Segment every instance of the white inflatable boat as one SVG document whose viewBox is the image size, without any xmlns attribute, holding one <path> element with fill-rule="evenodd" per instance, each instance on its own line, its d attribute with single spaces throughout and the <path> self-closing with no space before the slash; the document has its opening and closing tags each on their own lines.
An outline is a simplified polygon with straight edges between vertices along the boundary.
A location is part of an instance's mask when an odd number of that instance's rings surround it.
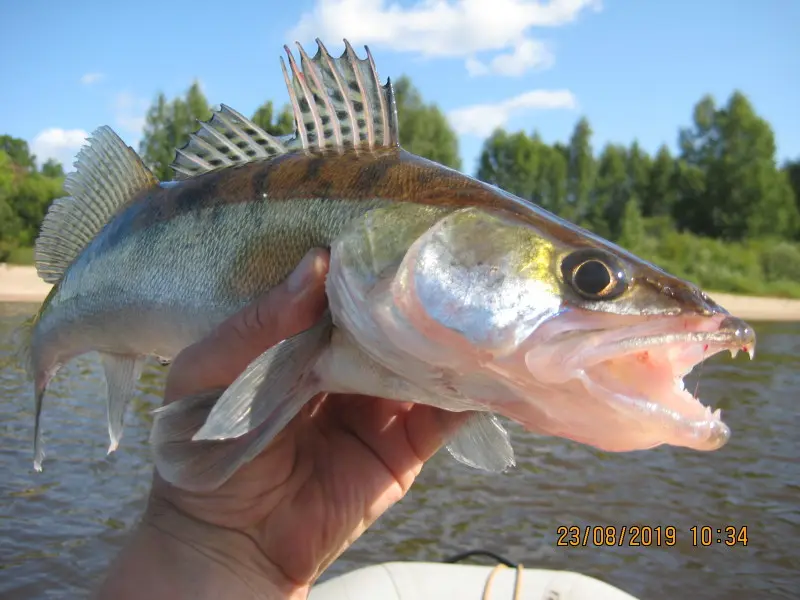
<svg viewBox="0 0 800 600">
<path fill-rule="evenodd" d="M 309 600 L 637 600 L 634 596 L 599 580 L 575 572 L 525 568 L 521 565 L 510 565 L 504 561 L 494 566 L 424 562 L 389 562 L 361 568 L 318 584 L 310 591 Z"/>
</svg>

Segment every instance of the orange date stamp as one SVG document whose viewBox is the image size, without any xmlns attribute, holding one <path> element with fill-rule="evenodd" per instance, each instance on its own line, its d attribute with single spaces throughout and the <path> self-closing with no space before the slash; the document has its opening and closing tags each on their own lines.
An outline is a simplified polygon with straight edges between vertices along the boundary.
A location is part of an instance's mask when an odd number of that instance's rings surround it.
<svg viewBox="0 0 800 600">
<path fill-rule="evenodd" d="M 618 525 L 598 526 L 584 525 L 562 526 L 557 527 L 557 547 L 671 547 L 677 544 L 681 536 L 694 547 L 723 546 L 748 546 L 747 526 L 736 526 L 730 525 L 718 527 L 696 525 L 683 531 L 676 526 Z"/>
</svg>

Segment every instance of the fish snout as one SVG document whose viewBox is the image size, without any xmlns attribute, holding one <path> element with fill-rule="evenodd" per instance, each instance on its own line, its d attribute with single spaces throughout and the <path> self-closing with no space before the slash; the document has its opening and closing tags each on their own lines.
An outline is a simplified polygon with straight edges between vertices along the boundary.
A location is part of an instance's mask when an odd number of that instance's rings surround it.
<svg viewBox="0 0 800 600">
<path fill-rule="evenodd" d="M 721 322 L 719 326 L 719 331 L 728 334 L 733 342 L 740 348 L 746 351 L 752 351 L 756 343 L 756 335 L 754 329 L 746 322 L 738 317 L 730 316 L 726 316 Z"/>
</svg>

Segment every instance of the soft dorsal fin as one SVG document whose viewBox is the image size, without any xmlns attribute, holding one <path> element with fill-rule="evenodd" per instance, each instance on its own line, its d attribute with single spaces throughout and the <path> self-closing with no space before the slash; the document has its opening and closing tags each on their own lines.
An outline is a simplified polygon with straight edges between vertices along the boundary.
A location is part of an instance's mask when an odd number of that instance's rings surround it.
<svg viewBox="0 0 800 600">
<path fill-rule="evenodd" d="M 295 137 L 286 144 L 292 149 L 336 149 L 365 147 L 369 148 L 399 146 L 399 133 L 396 104 L 390 79 L 382 86 L 369 48 L 365 46 L 367 57 L 360 60 L 348 41 L 344 39 L 345 51 L 337 60 L 332 57 L 321 41 L 317 39 L 318 50 L 313 58 L 309 58 L 301 45 L 297 43 L 301 59 L 302 72 L 298 67 L 288 47 L 285 47 L 292 75 L 291 82 L 282 59 L 281 63 L 295 117 L 296 127 Z"/>
<path fill-rule="evenodd" d="M 64 189 L 70 195 L 53 201 L 44 218 L 34 249 L 36 272 L 46 283 L 57 283 L 65 271 L 80 253 L 110 220 L 119 209 L 140 192 L 157 184 L 157 180 L 133 149 L 126 145 L 111 128 L 104 126 L 94 131 L 78 155 L 75 163 L 76 171 L 69 173 L 64 181 Z"/>
<path fill-rule="evenodd" d="M 318 51 L 311 59 L 298 42 L 302 71 L 298 66 L 289 49 L 285 46 L 292 75 L 291 79 L 282 58 L 281 63 L 295 119 L 295 132 L 293 136 L 276 137 L 269 134 L 250 120 L 225 105 L 213 112 L 210 120 L 200 123 L 200 130 L 190 135 L 189 143 L 176 151 L 176 158 L 171 165 L 179 180 L 230 166 L 268 158 L 291 151 L 386 147 L 399 145 L 399 133 L 396 104 L 390 79 L 382 86 L 371 53 L 366 47 L 367 58 L 360 59 L 346 39 L 344 53 L 337 59 L 333 58 L 318 38 Z"/>
</svg>

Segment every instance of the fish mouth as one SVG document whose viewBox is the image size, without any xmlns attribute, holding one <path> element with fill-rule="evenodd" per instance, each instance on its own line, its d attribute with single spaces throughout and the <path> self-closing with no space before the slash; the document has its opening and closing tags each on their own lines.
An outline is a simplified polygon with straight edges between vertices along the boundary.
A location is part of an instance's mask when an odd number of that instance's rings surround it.
<svg viewBox="0 0 800 600">
<path fill-rule="evenodd" d="M 722 312 L 711 316 L 638 318 L 589 315 L 582 319 L 569 319 L 570 331 L 557 331 L 550 337 L 550 360 L 543 360 L 543 351 L 535 348 L 526 353 L 526 367 L 537 379 L 553 385 L 580 382 L 594 403 L 588 410 L 602 416 L 596 404 L 598 400 L 618 414 L 607 418 L 609 423 L 627 423 L 631 431 L 602 435 L 578 429 L 568 436 L 608 450 L 622 450 L 649 447 L 665 443 L 701 450 L 714 450 L 723 446 L 730 438 L 730 429 L 722 420 L 721 410 L 705 405 L 696 394 L 686 389 L 684 378 L 706 359 L 726 350 L 734 357 L 742 350 L 754 358 L 756 337 L 752 328 L 742 320 Z M 603 329 L 594 329 L 601 321 L 605 321 Z"/>
</svg>

